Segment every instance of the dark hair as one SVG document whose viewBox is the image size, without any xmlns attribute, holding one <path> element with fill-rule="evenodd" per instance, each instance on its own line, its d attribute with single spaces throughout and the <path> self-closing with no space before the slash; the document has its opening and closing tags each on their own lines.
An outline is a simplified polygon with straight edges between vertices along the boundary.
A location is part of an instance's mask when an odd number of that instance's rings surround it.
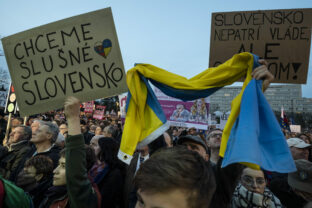
<svg viewBox="0 0 312 208">
<path fill-rule="evenodd" d="M 119 146 L 118 144 L 113 138 L 109 137 L 103 137 L 98 140 L 98 143 L 100 147 L 99 159 L 107 164 L 112 168 L 116 166 L 118 162 L 117 153 L 118 155 Z"/>
<path fill-rule="evenodd" d="M 33 166 L 36 170 L 36 174 L 41 174 L 45 175 L 42 177 L 45 177 L 53 173 L 53 162 L 49 157 L 42 155 L 38 155 L 33 157 L 32 157 L 26 161 L 25 166 L 26 167 L 28 167 Z"/>
<path fill-rule="evenodd" d="M 165 143 L 165 139 L 163 135 L 163 134 L 161 135 L 153 141 L 152 142 L 148 144 L 149 151 L 150 157 L 155 152 L 161 148 L 163 148 L 167 146 L 166 141 Z"/>
<path fill-rule="evenodd" d="M 88 172 L 92 167 L 96 161 L 96 157 L 94 151 L 90 146 L 86 145 L 85 144 L 86 158 L 86 168 Z M 66 158 L 66 148 L 65 148 L 61 150 L 59 154 L 60 156 L 61 157 Z"/>
<path fill-rule="evenodd" d="M 95 163 L 97 159 L 96 158 L 95 151 L 94 153 L 93 147 L 92 149 L 89 145 L 85 145 L 86 155 L 86 165 L 87 171 L 89 171 Z"/>
<path fill-rule="evenodd" d="M 13 120 L 17 120 L 21 123 L 25 122 L 24 121 L 24 119 L 20 117 L 16 117 L 14 118 L 13 119 Z"/>
<path fill-rule="evenodd" d="M 183 147 L 175 147 L 171 148 L 164 148 L 157 152 L 142 164 L 135 177 L 134 182 L 138 189 L 143 192 L 147 192 L 152 194 L 157 193 L 163 193 L 176 190 L 184 191 L 187 195 L 187 199 L 188 207 L 193 208 L 199 208 L 208 207 L 216 188 L 215 178 L 209 163 L 206 163 L 202 157 L 197 152 L 191 151 Z"/>
<path fill-rule="evenodd" d="M 17 126 L 16 128 L 18 127 L 23 128 L 23 138 L 20 140 L 30 140 L 30 139 L 32 136 L 32 131 L 30 127 L 28 126 L 22 125 Z"/>
</svg>

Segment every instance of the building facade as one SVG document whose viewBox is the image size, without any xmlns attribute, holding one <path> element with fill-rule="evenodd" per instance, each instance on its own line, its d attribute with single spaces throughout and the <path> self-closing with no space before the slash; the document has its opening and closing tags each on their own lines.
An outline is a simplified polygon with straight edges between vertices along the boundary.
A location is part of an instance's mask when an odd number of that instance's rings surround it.
<svg viewBox="0 0 312 208">
<path fill-rule="evenodd" d="M 312 113 L 312 98 L 302 98 L 302 92 L 301 85 L 294 84 L 292 85 L 272 85 L 268 88 L 264 94 L 269 103 L 274 111 L 280 111 L 282 106 L 283 106 L 285 112 L 301 113 L 306 112 Z M 216 111 L 220 111 L 225 113 L 230 111 L 231 107 L 231 101 L 238 95 L 241 90 L 241 86 L 235 86 L 233 87 L 225 87 L 219 90 L 210 96 L 210 112 L 212 113 Z"/>
</svg>

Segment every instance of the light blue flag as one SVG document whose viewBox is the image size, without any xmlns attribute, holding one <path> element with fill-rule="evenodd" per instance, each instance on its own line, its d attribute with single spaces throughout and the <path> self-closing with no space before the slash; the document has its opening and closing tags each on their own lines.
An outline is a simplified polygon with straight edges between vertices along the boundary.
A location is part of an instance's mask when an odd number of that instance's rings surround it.
<svg viewBox="0 0 312 208">
<path fill-rule="evenodd" d="M 240 109 L 240 113 L 231 131 L 226 150 L 222 164 L 222 168 L 232 163 L 245 162 L 257 164 L 263 169 L 282 173 L 295 172 L 296 168 L 291 154 L 285 138 L 282 132 L 278 122 L 262 91 L 262 81 L 253 79 L 248 85 L 245 90 L 243 96 Z"/>
</svg>

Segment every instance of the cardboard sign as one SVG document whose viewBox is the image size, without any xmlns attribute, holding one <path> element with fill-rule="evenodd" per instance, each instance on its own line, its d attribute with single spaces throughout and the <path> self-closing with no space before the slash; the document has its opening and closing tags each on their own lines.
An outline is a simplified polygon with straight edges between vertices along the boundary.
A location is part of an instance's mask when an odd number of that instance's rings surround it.
<svg viewBox="0 0 312 208">
<path fill-rule="evenodd" d="M 3 46 L 13 83 L 15 87 L 20 110 L 21 116 L 25 116 L 43 112 L 63 107 L 64 103 L 65 97 L 72 96 L 79 98 L 82 102 L 105 97 L 110 97 L 127 91 L 125 72 L 113 19 L 111 8 L 104 9 L 69 18 L 42 26 L 7 37 L 2 39 Z"/>
<path fill-rule="evenodd" d="M 290 125 L 290 128 L 291 132 L 300 133 L 301 133 L 301 125 Z"/>
<path fill-rule="evenodd" d="M 275 83 L 293 83 L 302 84 L 306 83 L 308 70 L 311 39 L 312 9 L 292 9 L 288 10 L 274 10 L 256 11 L 228 12 L 212 13 L 210 51 L 209 66 L 212 67 L 216 66 L 232 57 L 234 54 L 242 52 L 250 52 L 255 54 L 268 61 L 268 68 L 275 77 Z"/>
</svg>

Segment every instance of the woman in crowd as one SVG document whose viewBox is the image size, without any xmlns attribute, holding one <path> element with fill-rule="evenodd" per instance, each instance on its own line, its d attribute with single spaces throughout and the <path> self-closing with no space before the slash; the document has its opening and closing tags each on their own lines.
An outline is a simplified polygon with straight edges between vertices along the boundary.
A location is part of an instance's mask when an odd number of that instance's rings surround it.
<svg viewBox="0 0 312 208">
<path fill-rule="evenodd" d="M 249 168 L 245 168 L 241 176 L 240 182 L 237 186 L 233 194 L 232 201 L 232 208 L 247 208 L 251 207 L 260 208 L 281 208 L 283 207 L 280 201 L 266 186 L 266 181 L 262 170 L 256 170 Z"/>
</svg>

